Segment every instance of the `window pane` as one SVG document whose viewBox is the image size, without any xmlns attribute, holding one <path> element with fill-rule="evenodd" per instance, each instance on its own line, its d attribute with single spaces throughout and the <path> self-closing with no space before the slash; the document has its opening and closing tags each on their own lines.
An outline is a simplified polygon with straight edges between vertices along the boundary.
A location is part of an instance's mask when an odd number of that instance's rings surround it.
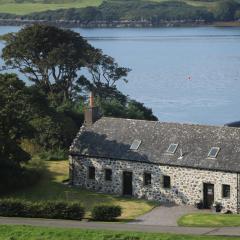
<svg viewBox="0 0 240 240">
<path fill-rule="evenodd" d="M 225 198 L 229 198 L 230 196 L 230 185 L 222 185 L 222 197 Z"/>
<path fill-rule="evenodd" d="M 95 167 L 89 167 L 89 175 L 88 173 L 89 179 L 95 179 Z"/>
<path fill-rule="evenodd" d="M 216 158 L 218 154 L 218 153 L 220 150 L 220 148 L 218 147 L 212 147 L 209 152 L 208 155 L 209 158 Z"/>
<path fill-rule="evenodd" d="M 151 185 L 151 173 L 144 173 L 144 185 Z"/>
<path fill-rule="evenodd" d="M 170 176 L 164 176 L 163 179 L 163 187 L 166 188 L 170 188 L 171 184 Z"/>
<path fill-rule="evenodd" d="M 138 150 L 139 147 L 141 143 L 141 140 L 137 140 L 135 139 L 130 147 L 130 150 Z"/>
<path fill-rule="evenodd" d="M 167 154 L 168 153 L 174 154 L 176 152 L 178 145 L 179 144 L 171 144 L 167 150 Z"/>
<path fill-rule="evenodd" d="M 105 169 L 105 180 L 108 181 L 112 181 L 112 170 L 110 169 Z"/>
</svg>

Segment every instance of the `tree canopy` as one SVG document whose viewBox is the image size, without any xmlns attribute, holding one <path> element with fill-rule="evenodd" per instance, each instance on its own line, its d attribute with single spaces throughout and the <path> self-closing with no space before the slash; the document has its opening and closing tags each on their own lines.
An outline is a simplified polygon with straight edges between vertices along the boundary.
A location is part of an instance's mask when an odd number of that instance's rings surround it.
<svg viewBox="0 0 240 240">
<path fill-rule="evenodd" d="M 47 93 L 60 95 L 61 99 L 72 99 L 74 94 L 74 85 L 77 76 L 77 72 L 89 62 L 93 59 L 90 57 L 99 51 L 95 49 L 78 34 L 70 30 L 66 30 L 46 25 L 31 25 L 33 26 L 23 28 L 19 32 L 6 35 L 5 38 L 6 42 L 6 46 L 3 50 L 2 56 L 7 65 L 18 69 L 22 73 L 26 75 L 30 81 L 41 87 Z"/>
<path fill-rule="evenodd" d="M 29 160 L 30 156 L 26 152 L 21 149 L 20 144 L 21 139 L 28 136 L 31 131 L 31 127 L 29 121 L 30 106 L 28 101 L 28 97 L 27 90 L 24 83 L 18 79 L 16 75 L 10 74 L 6 74 L 4 75 L 0 75 L 0 166 L 14 166 L 19 167 L 21 163 Z"/>
<path fill-rule="evenodd" d="M 92 62 L 87 65 L 87 69 L 89 74 L 85 75 L 81 75 L 78 81 L 79 86 L 88 91 L 94 92 L 95 95 L 101 99 L 113 99 L 111 98 L 121 99 L 125 98 L 117 89 L 117 83 L 120 81 L 128 82 L 127 77 L 128 73 L 131 71 L 129 68 L 121 67 L 115 61 L 112 57 L 100 53 L 93 55 Z"/>
<path fill-rule="evenodd" d="M 66 101 L 74 102 L 84 91 L 93 91 L 102 98 L 109 96 L 113 97 L 116 96 L 116 83 L 122 80 L 127 82 L 126 78 L 130 69 L 119 66 L 112 57 L 104 54 L 100 50 L 93 47 L 77 33 L 70 30 L 66 30 L 46 25 L 41 25 L 37 24 L 23 28 L 19 32 L 5 35 L 6 46 L 3 50 L 2 56 L 7 66 L 11 68 L 16 68 L 38 87 L 42 89 L 54 102 L 55 106 L 61 105 Z M 87 69 L 89 77 L 81 75 L 82 68 Z"/>
<path fill-rule="evenodd" d="M 237 15 L 235 15 L 236 12 L 239 6 L 239 5 L 236 1 L 232 0 L 220 0 L 217 5 L 214 12 L 214 15 L 217 20 L 225 21 L 229 21 L 234 20 Z"/>
</svg>

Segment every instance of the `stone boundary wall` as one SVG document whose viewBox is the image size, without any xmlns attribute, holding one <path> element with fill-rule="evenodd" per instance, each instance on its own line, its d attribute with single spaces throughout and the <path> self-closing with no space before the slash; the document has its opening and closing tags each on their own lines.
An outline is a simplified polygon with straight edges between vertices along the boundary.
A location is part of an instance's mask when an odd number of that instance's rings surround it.
<svg viewBox="0 0 240 240">
<path fill-rule="evenodd" d="M 180 167 L 166 166 L 136 162 L 117 160 L 90 158 L 81 158 L 76 156 L 72 157 L 70 155 L 70 177 L 72 180 L 73 185 L 88 189 L 94 190 L 100 192 L 122 195 L 123 187 L 123 171 L 129 171 L 133 173 L 133 179 L 132 183 L 133 189 L 133 196 L 137 198 L 144 198 L 150 200 L 155 200 L 161 202 L 172 202 L 178 204 L 182 204 L 193 205 L 203 199 L 203 183 L 209 183 L 214 184 L 214 200 L 223 204 L 223 212 L 230 210 L 235 213 L 237 212 L 237 189 L 238 185 L 237 182 L 238 178 L 236 173 L 229 173 Z M 230 198 L 222 198 L 222 184 L 226 184 L 230 185 Z M 171 187 L 168 189 L 163 188 L 163 175 L 171 176 Z M 151 185 L 144 186 L 143 181 L 143 176 L 144 172 L 151 173 Z M 96 170 L 95 173 L 95 180 L 88 179 L 88 166 L 94 166 Z M 105 181 L 105 171 L 106 167 L 112 169 L 112 181 Z"/>
</svg>

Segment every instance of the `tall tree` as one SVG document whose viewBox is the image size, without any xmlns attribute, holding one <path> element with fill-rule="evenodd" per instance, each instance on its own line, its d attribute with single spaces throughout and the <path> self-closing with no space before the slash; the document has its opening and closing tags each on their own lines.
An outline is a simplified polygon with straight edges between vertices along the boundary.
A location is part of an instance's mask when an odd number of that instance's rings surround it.
<svg viewBox="0 0 240 240">
<path fill-rule="evenodd" d="M 117 87 L 117 83 L 121 81 L 127 83 L 128 81 L 126 77 L 131 70 L 127 68 L 119 66 L 117 62 L 111 56 L 105 55 L 99 52 L 92 55 L 92 62 L 88 63 L 87 68 L 89 73 L 89 77 L 87 78 L 83 75 L 79 78 L 78 83 L 82 88 L 84 88 L 88 91 L 92 91 L 102 100 L 110 99 L 115 98 L 121 101 L 125 101 L 126 97 L 122 93 L 118 91 Z"/>
<path fill-rule="evenodd" d="M 28 96 L 26 88 L 23 82 L 18 79 L 16 75 L 10 74 L 1 74 L 0 77 L 0 166 L 11 166 L 20 167 L 20 164 L 30 159 L 29 155 L 21 149 L 20 144 L 20 140 L 25 136 L 29 136 L 29 133 L 31 133 L 31 127 L 29 124 L 29 114 L 30 106 L 28 103 Z"/>
<path fill-rule="evenodd" d="M 6 44 L 5 48 L 3 50 L 2 56 L 7 65 L 17 69 L 28 77 L 28 79 L 43 89 L 48 93 L 53 94 L 58 94 L 60 100 L 65 99 L 73 99 L 74 86 L 78 71 L 83 67 L 87 65 L 90 60 L 90 56 L 99 51 L 95 49 L 75 31 L 61 29 L 51 26 L 36 24 L 37 25 L 28 26 L 22 29 L 18 32 L 9 34 L 4 37 Z"/>
<path fill-rule="evenodd" d="M 9 34 L 5 36 L 6 46 L 3 50 L 3 57 L 7 65 L 17 69 L 28 77 L 28 79 L 34 83 L 35 87 L 42 90 L 47 96 L 55 110 L 54 114 L 45 114 L 31 122 L 38 131 L 37 138 L 40 143 L 47 147 L 55 148 L 59 144 L 64 147 L 69 143 L 69 139 L 73 134 L 68 137 L 66 133 L 61 138 L 59 132 L 64 132 L 63 122 L 67 123 L 72 126 L 72 133 L 82 119 L 82 112 L 76 112 L 75 106 L 83 101 L 84 94 L 93 91 L 97 97 L 100 108 L 106 108 L 102 111 L 107 115 L 127 117 L 153 119 L 152 113 L 140 103 L 132 101 L 117 89 L 117 83 L 121 81 L 127 82 L 126 78 L 130 69 L 119 66 L 117 62 L 111 57 L 94 48 L 77 33 L 70 30 L 65 30 L 50 26 L 37 24 L 32 26 L 25 27 L 17 33 Z M 88 73 L 79 77 L 83 68 L 88 70 Z M 116 108 L 120 104 L 122 107 L 122 111 L 115 109 L 111 110 L 110 108 Z M 57 136 L 62 139 L 61 143 L 53 136 Z M 71 119 L 75 122 L 75 126 L 71 123 Z M 43 126 L 48 131 L 44 131 Z M 69 133 L 71 128 L 67 128 Z M 65 120 L 60 122 L 59 119 Z"/>
</svg>

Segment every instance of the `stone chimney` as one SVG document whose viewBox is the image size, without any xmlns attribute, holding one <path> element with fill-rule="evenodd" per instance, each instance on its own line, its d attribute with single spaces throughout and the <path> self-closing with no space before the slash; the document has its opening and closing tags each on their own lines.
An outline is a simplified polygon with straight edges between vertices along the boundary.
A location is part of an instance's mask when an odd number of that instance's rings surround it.
<svg viewBox="0 0 240 240">
<path fill-rule="evenodd" d="M 87 126 L 91 126 L 96 121 L 100 118 L 100 115 L 98 107 L 95 107 L 94 104 L 94 96 L 92 92 L 90 93 L 89 102 L 89 106 L 85 108 L 84 115 L 84 124 Z"/>
</svg>

